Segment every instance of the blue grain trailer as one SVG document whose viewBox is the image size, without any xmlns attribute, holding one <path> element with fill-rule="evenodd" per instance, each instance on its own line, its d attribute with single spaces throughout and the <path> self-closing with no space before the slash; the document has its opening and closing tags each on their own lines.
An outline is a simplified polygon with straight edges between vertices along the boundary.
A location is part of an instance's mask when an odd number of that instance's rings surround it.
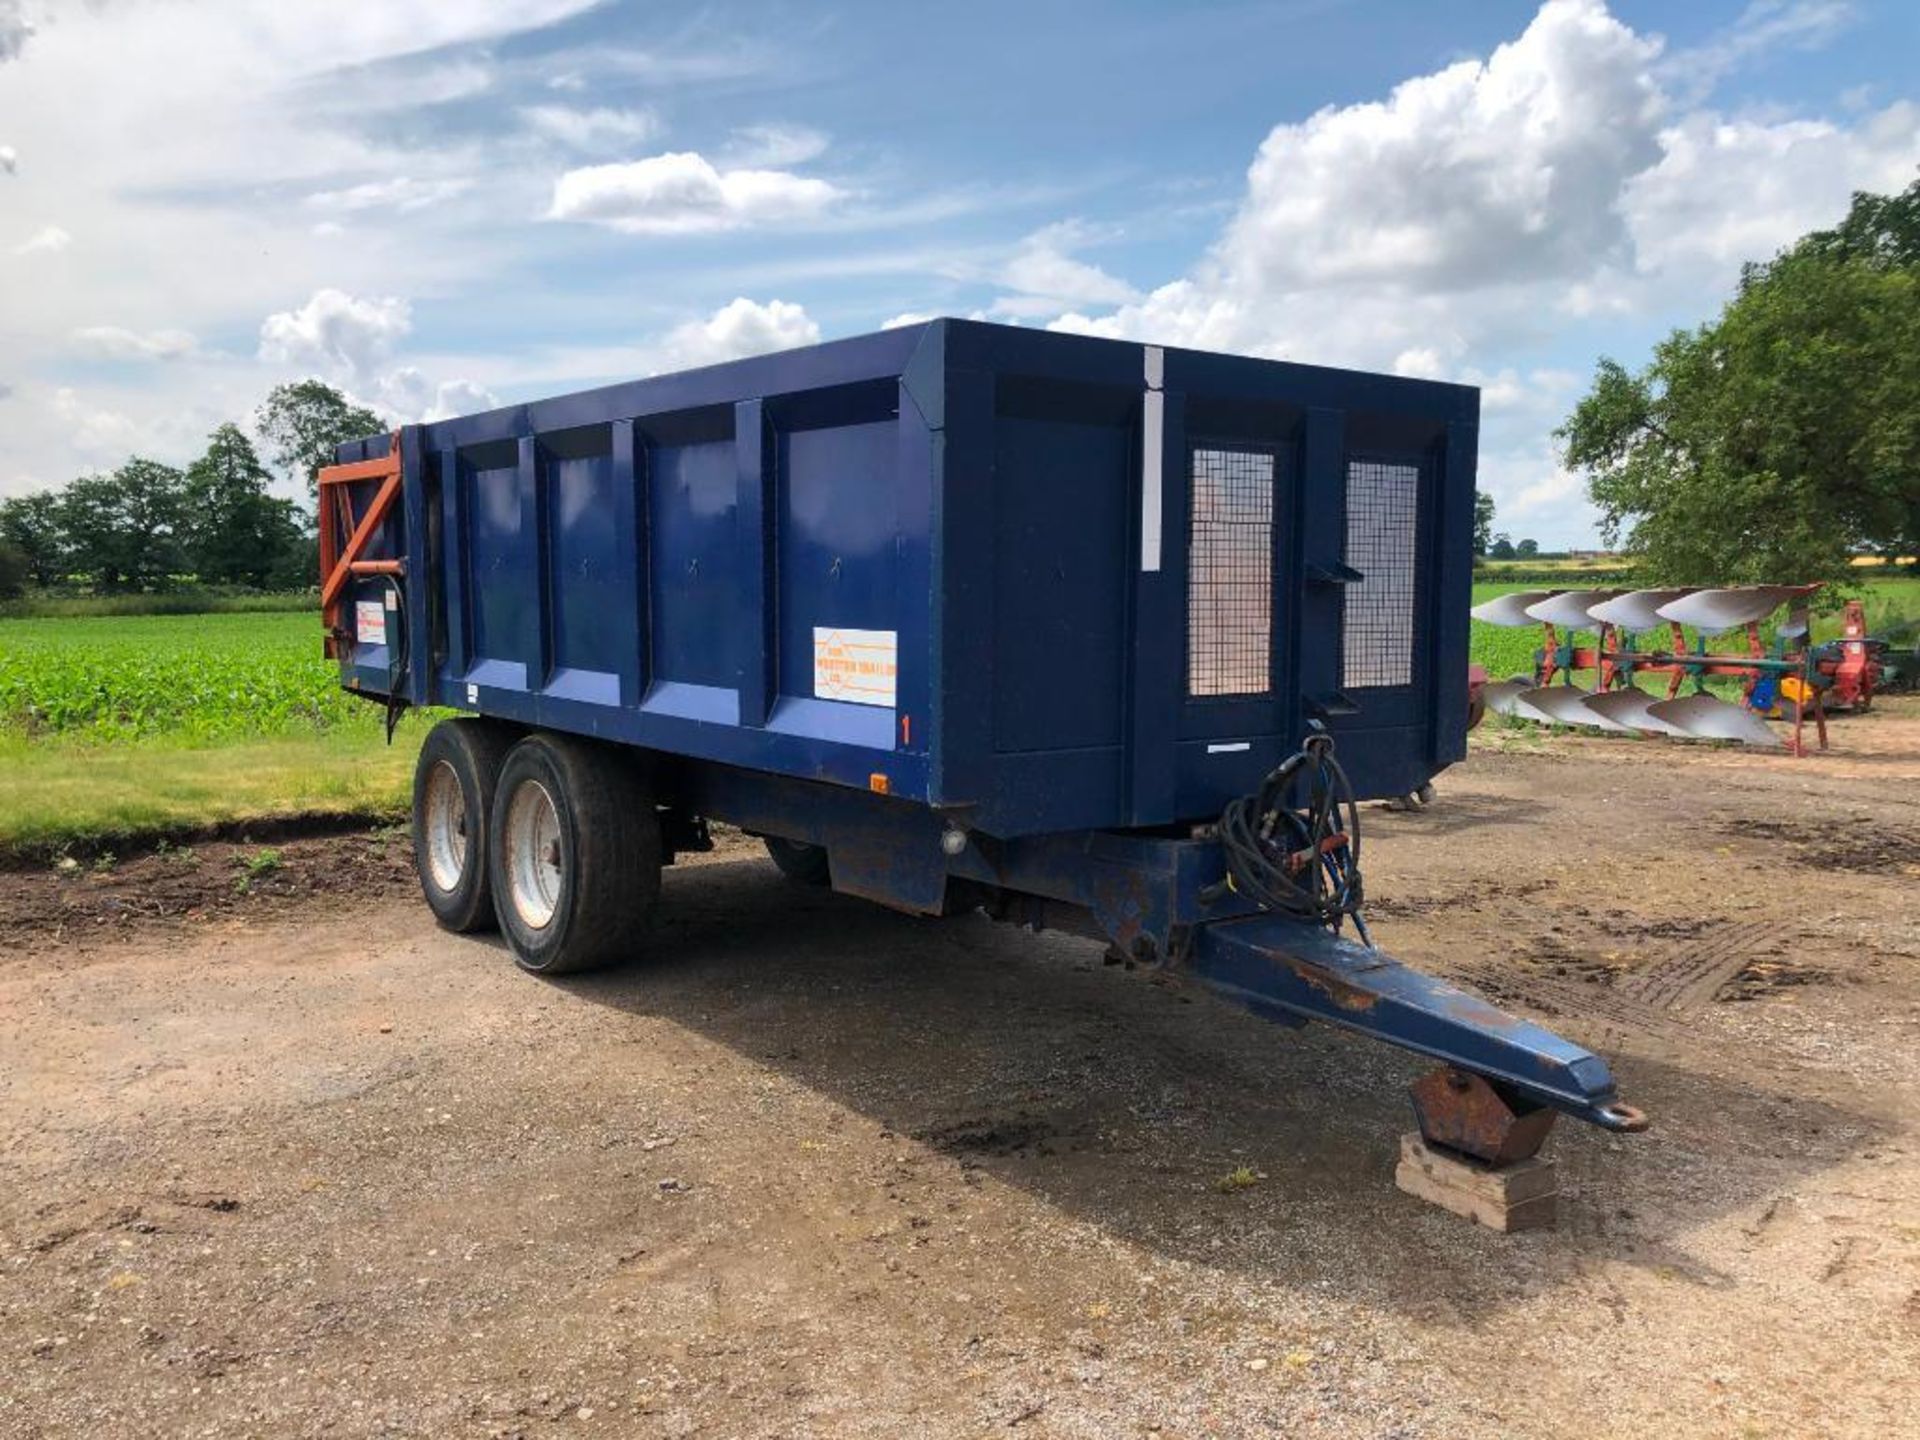
<svg viewBox="0 0 1920 1440">
<path fill-rule="evenodd" d="M 1602 1060 L 1461 990 L 1406 969 L 1367 942 L 1361 911 L 1358 800 L 1413 793 L 1466 752 L 1468 610 L 1478 393 L 1470 387 L 942 319 L 870 335 L 416 426 L 342 447 L 321 480 L 322 611 L 344 685 L 387 706 L 455 709 L 422 746 L 413 830 L 422 890 L 440 922 L 459 932 L 498 925 L 522 966 L 548 975 L 643 955 L 662 868 L 723 820 L 761 837 L 786 875 L 930 917 L 966 911 L 1099 935 L 1134 963 L 1179 969 L 1276 1021 L 1328 1020 L 1439 1059 L 1415 1104 L 1428 1139 L 1492 1160 L 1529 1151 L 1558 1111 L 1616 1129 L 1640 1128 Z"/>
</svg>

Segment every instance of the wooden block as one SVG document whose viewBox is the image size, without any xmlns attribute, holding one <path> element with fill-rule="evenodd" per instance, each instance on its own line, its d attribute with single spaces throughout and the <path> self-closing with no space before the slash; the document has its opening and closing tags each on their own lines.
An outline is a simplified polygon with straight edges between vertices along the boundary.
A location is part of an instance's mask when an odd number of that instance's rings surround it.
<svg viewBox="0 0 1920 1440">
<path fill-rule="evenodd" d="M 1536 1157 L 1498 1168 L 1428 1145 L 1416 1131 L 1403 1134 L 1395 1184 L 1404 1192 L 1496 1230 L 1508 1233 L 1554 1226 L 1557 1215 L 1557 1180 L 1552 1162 Z"/>
</svg>

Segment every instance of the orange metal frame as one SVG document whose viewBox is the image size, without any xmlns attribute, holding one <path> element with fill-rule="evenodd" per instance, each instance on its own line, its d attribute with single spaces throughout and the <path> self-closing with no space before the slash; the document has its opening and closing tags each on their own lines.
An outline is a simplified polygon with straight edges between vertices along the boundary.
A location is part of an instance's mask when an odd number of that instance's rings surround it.
<svg viewBox="0 0 1920 1440">
<path fill-rule="evenodd" d="M 351 638 L 339 620 L 340 596 L 352 576 L 404 574 L 403 560 L 368 560 L 361 555 L 400 494 L 402 479 L 401 433 L 392 433 L 387 457 L 324 467 L 317 474 L 322 619 L 326 632 L 326 654 L 334 657 L 339 641 Z M 351 486 L 378 481 L 379 487 L 358 522 L 354 522 Z"/>
</svg>

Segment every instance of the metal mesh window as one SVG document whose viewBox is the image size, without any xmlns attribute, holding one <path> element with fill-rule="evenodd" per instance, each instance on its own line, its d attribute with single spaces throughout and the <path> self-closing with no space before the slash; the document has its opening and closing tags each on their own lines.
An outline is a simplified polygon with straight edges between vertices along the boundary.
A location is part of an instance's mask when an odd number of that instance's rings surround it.
<svg viewBox="0 0 1920 1440">
<path fill-rule="evenodd" d="M 1355 459 L 1348 464 L 1345 562 L 1365 578 L 1345 586 L 1343 625 L 1343 687 L 1358 688 L 1404 685 L 1412 682 L 1417 556 L 1417 524 L 1420 471 L 1419 465 Z"/>
<path fill-rule="evenodd" d="M 1258 694 L 1270 689 L 1273 600 L 1272 573 L 1275 456 L 1267 451 L 1196 447 L 1192 452 L 1188 614 L 1188 692 L 1195 697 Z"/>
</svg>

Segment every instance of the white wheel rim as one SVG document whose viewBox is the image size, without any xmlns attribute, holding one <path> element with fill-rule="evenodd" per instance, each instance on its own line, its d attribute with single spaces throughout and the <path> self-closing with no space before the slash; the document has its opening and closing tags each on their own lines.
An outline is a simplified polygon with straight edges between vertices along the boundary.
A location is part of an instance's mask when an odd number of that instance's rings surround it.
<svg viewBox="0 0 1920 1440">
<path fill-rule="evenodd" d="M 543 929 L 550 923 L 557 907 L 561 886 L 561 829 L 556 807 L 547 789 L 537 780 L 527 779 L 517 784 L 509 801 L 503 827 L 506 872 L 511 901 L 519 918 L 530 928 Z"/>
<path fill-rule="evenodd" d="M 427 777 L 424 809 L 425 847 L 429 879 L 439 891 L 450 893 L 458 888 L 465 874 L 469 849 L 464 794 L 457 774 L 447 761 L 438 761 Z"/>
</svg>

